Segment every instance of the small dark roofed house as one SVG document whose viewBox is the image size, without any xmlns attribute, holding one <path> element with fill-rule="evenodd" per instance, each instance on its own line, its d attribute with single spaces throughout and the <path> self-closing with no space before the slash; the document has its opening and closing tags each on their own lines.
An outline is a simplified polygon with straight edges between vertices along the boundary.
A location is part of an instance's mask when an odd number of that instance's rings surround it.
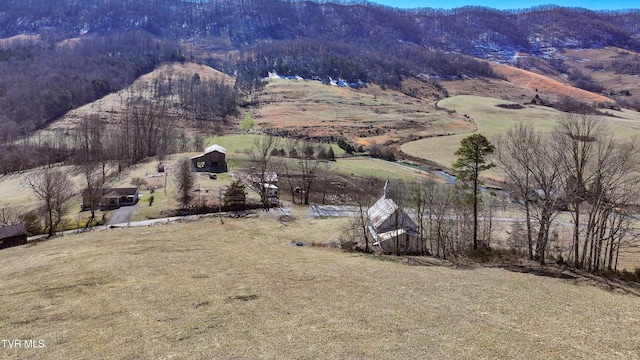
<svg viewBox="0 0 640 360">
<path fill-rule="evenodd" d="M 418 226 L 405 209 L 399 206 L 392 198 L 390 190 L 390 183 L 388 180 L 385 185 L 383 195 L 374 205 L 369 208 L 367 213 L 369 221 L 368 227 L 373 240 L 373 244 L 378 247 L 383 253 L 404 254 L 414 254 L 418 253 L 418 244 L 421 236 L 417 233 Z"/>
<path fill-rule="evenodd" d="M 128 206 L 135 205 L 139 199 L 139 192 L 138 188 L 101 188 L 96 190 L 92 197 L 88 189 L 83 190 L 83 199 L 82 208 L 85 209 L 91 208 L 92 204 L 96 208 L 118 208 L 122 206 Z"/>
<path fill-rule="evenodd" d="M 25 223 L 21 224 L 10 226 L 0 228 L 0 249 L 21 245 L 27 244 L 27 231 Z"/>
<path fill-rule="evenodd" d="M 219 145 L 214 144 L 206 148 L 204 154 L 192 157 L 191 160 L 193 166 L 197 172 L 204 172 L 221 173 L 227 171 L 226 156 L 226 149 Z"/>
</svg>

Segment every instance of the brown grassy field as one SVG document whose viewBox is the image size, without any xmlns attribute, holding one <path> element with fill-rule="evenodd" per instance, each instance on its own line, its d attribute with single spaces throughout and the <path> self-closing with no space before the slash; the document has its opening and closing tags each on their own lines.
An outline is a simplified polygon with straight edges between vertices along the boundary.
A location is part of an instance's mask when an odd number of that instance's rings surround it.
<svg viewBox="0 0 640 360">
<path fill-rule="evenodd" d="M 613 61 L 628 61 L 638 57 L 639 53 L 635 52 L 613 47 L 607 47 L 600 49 L 570 50 L 565 50 L 566 63 L 573 68 L 578 69 L 582 72 L 590 76 L 607 89 L 615 94 L 620 95 L 620 92 L 628 90 L 632 98 L 636 98 L 640 92 L 640 83 L 637 76 L 624 74 L 617 74 L 612 71 L 606 71 L 610 66 Z M 605 71 L 595 70 L 589 67 L 598 66 L 604 67 Z M 622 98 L 629 98 L 629 96 L 622 96 Z"/>
<path fill-rule="evenodd" d="M 361 91 L 348 88 L 324 85 L 315 81 L 273 79 L 268 81 L 264 90 L 256 96 L 260 99 L 261 106 L 254 110 L 254 116 L 260 127 L 300 136 L 344 136 L 362 144 L 383 144 L 388 141 L 400 141 L 412 137 L 454 132 L 461 128 L 471 128 L 464 117 L 446 112 L 435 108 L 430 100 L 414 98 L 392 90 L 381 91 L 375 84 Z"/>
<path fill-rule="evenodd" d="M 40 169 L 32 169 L 32 170 L 6 175 L 0 175 L 0 208 L 6 206 L 19 209 L 21 213 L 34 210 L 41 205 L 41 201 L 34 195 L 32 190 L 26 184 L 26 180 L 31 177 L 37 176 L 43 171 Z M 81 173 L 73 166 L 56 166 L 57 170 L 67 173 L 74 185 L 74 189 L 80 194 L 83 188 L 83 178 Z M 76 210 L 80 207 L 81 201 L 80 195 L 70 201 L 69 207 L 73 209 L 74 215 L 68 218 L 69 222 L 75 219 Z"/>
<path fill-rule="evenodd" d="M 368 256 L 324 248 L 291 246 L 292 241 L 325 242 L 338 239 L 342 229 L 341 220 L 313 220 L 295 217 L 285 222 L 264 215 L 251 219 L 227 219 L 223 225 L 216 219 L 141 228 L 115 229 L 57 238 L 41 243 L 3 250 L 0 260 L 0 330 L 4 339 L 40 339 L 46 347 L 34 349 L 0 349 L 2 359 L 140 358 L 149 359 L 254 359 L 258 358 L 337 359 L 420 359 L 431 358 L 454 359 L 498 358 L 555 359 L 570 357 L 580 359 L 637 359 L 640 297 L 622 291 L 596 286 L 592 281 L 556 273 L 557 277 L 540 276 L 494 268 L 467 267 L 459 269 L 433 259 L 422 266 L 409 266 L 403 258 Z"/>
</svg>

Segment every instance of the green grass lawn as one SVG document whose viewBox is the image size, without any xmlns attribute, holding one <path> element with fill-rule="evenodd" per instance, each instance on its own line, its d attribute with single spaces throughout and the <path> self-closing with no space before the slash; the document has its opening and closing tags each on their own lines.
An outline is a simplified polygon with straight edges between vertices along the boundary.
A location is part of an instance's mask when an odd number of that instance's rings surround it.
<svg viewBox="0 0 640 360">
<path fill-rule="evenodd" d="M 411 181 L 415 181 L 424 177 L 422 173 L 408 168 L 400 166 L 392 162 L 371 158 L 359 157 L 353 158 L 346 158 L 338 160 L 332 164 L 332 171 L 346 177 L 361 177 L 376 178 L 380 180 L 384 180 L 388 179 L 392 180 Z"/>
<path fill-rule="evenodd" d="M 227 154 L 229 155 L 232 153 L 241 153 L 249 151 L 254 148 L 255 141 L 257 141 L 262 135 L 250 134 L 235 134 L 233 135 L 229 135 L 209 137 L 205 139 L 205 147 L 215 144 L 219 145 L 223 147 L 227 150 Z"/>
<path fill-rule="evenodd" d="M 221 359 L 387 359 L 566 358 L 589 359 L 638 358 L 640 318 L 638 312 L 640 297 L 600 286 L 581 278 L 556 278 L 489 268 L 457 268 L 432 260 L 429 266 L 408 266 L 403 258 L 371 256 L 324 248 L 291 246 L 292 241 L 325 242 L 339 238 L 343 228 L 341 220 L 294 217 L 282 223 L 273 212 L 250 219 L 227 219 L 223 225 L 216 219 L 160 225 L 144 228 L 113 229 L 56 238 L 45 242 L 2 250 L 0 261 L 0 329 L 4 338 L 43 340 L 45 349 L 0 349 L 1 359 L 140 358 Z"/>
</svg>

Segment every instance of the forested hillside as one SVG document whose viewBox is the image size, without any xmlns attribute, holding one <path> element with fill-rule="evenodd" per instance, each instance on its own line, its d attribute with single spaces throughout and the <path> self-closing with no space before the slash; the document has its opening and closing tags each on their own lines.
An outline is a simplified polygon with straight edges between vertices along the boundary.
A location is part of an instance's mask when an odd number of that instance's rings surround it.
<svg viewBox="0 0 640 360">
<path fill-rule="evenodd" d="M 128 85 L 141 75 L 154 69 L 161 61 L 170 59 L 176 54 L 177 46 L 155 39 L 145 31 L 134 31 L 107 35 L 102 37 L 90 37 L 58 43 L 50 43 L 40 40 L 17 40 L 5 41 L 0 50 L 0 127 L 3 140 L 9 140 L 17 133 L 24 133 L 42 126 L 74 108 L 95 100 L 111 92 L 119 90 Z"/>
<path fill-rule="evenodd" d="M 259 86 L 260 80 L 273 70 L 282 75 L 299 76 L 325 82 L 341 79 L 355 87 L 373 83 L 397 89 L 404 79 L 411 78 L 426 82 L 446 94 L 438 82 L 444 79 L 473 78 L 501 78 L 488 63 L 475 59 L 479 58 L 527 67 L 531 65 L 520 54 L 539 59 L 559 75 L 565 74 L 574 85 L 596 92 L 607 90 L 588 76 L 568 68 L 561 53 L 565 49 L 595 48 L 609 46 L 635 51 L 640 50 L 640 10 L 604 12 L 548 6 L 512 11 L 501 11 L 480 7 L 468 7 L 451 10 L 418 9 L 403 10 L 357 1 L 330 2 L 254 0 L 181 1 L 175 0 L 94 0 L 79 1 L 58 0 L 7 0 L 0 3 L 0 142 L 12 141 L 57 119 L 69 110 L 126 87 L 141 75 L 150 72 L 162 62 L 192 60 L 207 64 L 236 78 L 235 94 L 224 88 L 224 105 L 216 110 L 215 117 L 222 118 L 240 113 L 230 107 L 240 103 L 235 96 Z M 619 63 L 612 71 L 626 74 L 638 72 L 637 61 L 631 58 Z M 201 94 L 201 98 L 216 96 L 212 90 Z"/>
</svg>

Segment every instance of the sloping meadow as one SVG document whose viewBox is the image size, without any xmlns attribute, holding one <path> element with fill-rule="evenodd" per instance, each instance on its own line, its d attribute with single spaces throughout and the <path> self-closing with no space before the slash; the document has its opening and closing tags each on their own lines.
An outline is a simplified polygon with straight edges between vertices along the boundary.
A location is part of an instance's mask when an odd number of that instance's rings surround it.
<svg viewBox="0 0 640 360">
<path fill-rule="evenodd" d="M 454 358 L 565 358 L 637 358 L 640 297 L 618 291 L 604 289 L 572 276 L 545 277 L 493 268 L 456 268 L 442 261 L 419 261 L 430 266 L 409 266 L 405 258 L 373 256 L 317 246 L 296 246 L 296 242 L 321 244 L 340 239 L 346 220 L 280 217 L 272 212 L 253 218 L 226 219 L 223 224 L 214 219 L 139 228 L 115 229 L 61 237 L 41 243 L 3 250 L 0 259 L 0 332 L 5 340 L 32 340 L 30 348 L 8 346 L 17 342 L 4 342 L 0 357 L 9 359 L 130 358 L 179 358 L 200 359 L 223 358 L 359 358 Z"/>
</svg>

